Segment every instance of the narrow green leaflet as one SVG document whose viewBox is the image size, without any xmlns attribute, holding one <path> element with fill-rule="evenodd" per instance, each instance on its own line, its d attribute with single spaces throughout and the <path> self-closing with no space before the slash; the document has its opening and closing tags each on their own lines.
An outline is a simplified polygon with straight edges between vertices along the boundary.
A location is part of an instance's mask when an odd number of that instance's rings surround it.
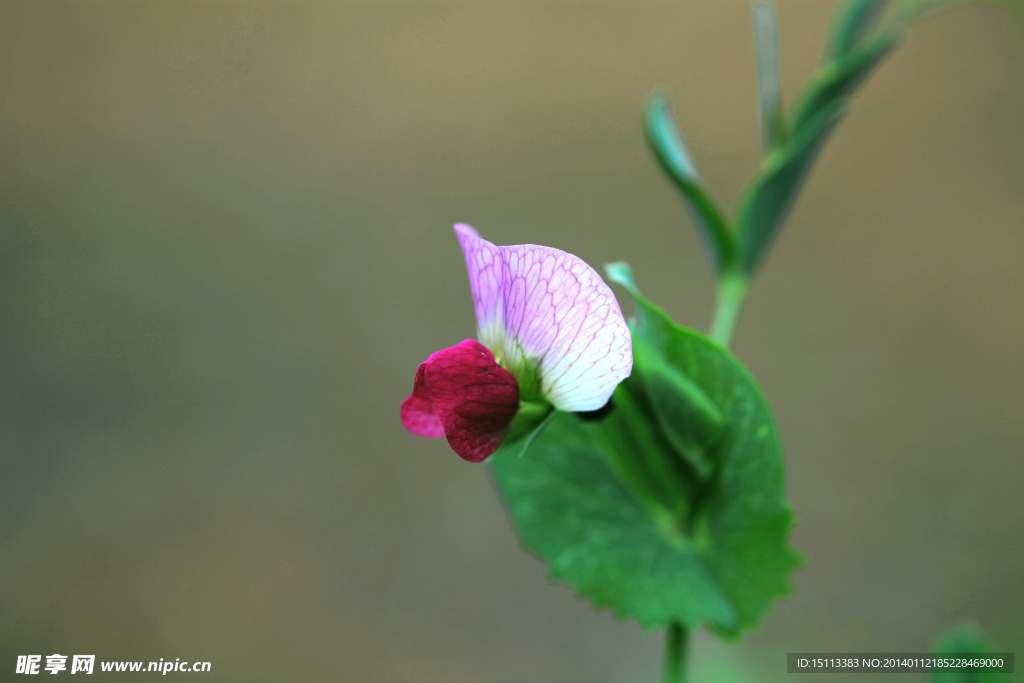
<svg viewBox="0 0 1024 683">
<path fill-rule="evenodd" d="M 784 459 L 768 406 L 750 376 L 727 351 L 701 334 L 681 328 L 634 290 L 639 316 L 630 329 L 646 353 L 660 353 L 659 361 L 635 363 L 633 376 L 621 384 L 607 413 L 596 420 L 587 415 L 558 413 L 521 458 L 519 443 L 508 443 L 490 460 L 495 480 L 526 548 L 548 562 L 551 578 L 566 582 L 600 606 L 613 609 L 621 618 L 636 618 L 644 628 L 663 627 L 676 620 L 692 627 L 704 623 L 723 636 L 735 636 L 757 623 L 773 599 L 790 591 L 788 574 L 800 561 L 787 542 L 793 516 L 784 499 Z M 699 451 L 706 473 L 678 451 L 679 437 Z M 658 417 L 651 400 L 669 400 L 674 388 L 677 404 Z M 693 425 L 663 425 L 675 415 L 696 417 Z M 661 385 L 652 395 L 650 383 Z"/>
<path fill-rule="evenodd" d="M 848 0 L 837 9 L 832 23 L 826 55 L 826 59 L 833 60 L 840 58 L 848 53 L 867 35 L 875 28 L 889 0 Z"/>
<path fill-rule="evenodd" d="M 746 275 L 753 273 L 762 261 L 781 229 L 817 156 L 828 136 L 848 109 L 850 98 L 871 71 L 898 43 L 902 34 L 902 24 L 876 28 L 886 0 L 847 0 L 837 11 L 824 64 L 798 95 L 793 105 L 785 144 L 775 146 L 765 160 L 764 166 L 741 197 L 735 217 L 740 269 Z M 768 14 L 762 10 L 761 24 L 770 25 Z M 762 96 L 762 118 L 771 114 L 765 112 L 766 105 Z M 755 22 L 759 15 L 755 7 Z M 780 123 L 782 131 L 788 127 Z"/>
<path fill-rule="evenodd" d="M 848 99 L 869 74 L 900 41 L 903 30 L 898 26 L 889 26 L 877 31 L 853 51 L 836 60 L 830 61 L 823 65 L 802 90 L 793 105 L 791 128 L 796 131 L 804 127 L 824 108 L 838 101 Z"/>
<path fill-rule="evenodd" d="M 698 233 L 715 270 L 721 272 L 730 268 L 734 261 L 736 249 L 735 240 L 721 211 L 705 189 L 690 155 L 666 95 L 655 91 L 649 98 L 645 109 L 644 127 L 647 140 L 656 159 L 682 194 L 684 205 Z"/>
<path fill-rule="evenodd" d="M 777 17 L 774 4 L 766 1 L 754 4 L 753 15 L 758 85 L 759 119 L 763 155 L 767 157 L 772 152 L 786 143 L 787 132 L 782 103 L 782 88 L 779 64 L 779 42 Z"/>
<path fill-rule="evenodd" d="M 736 218 L 737 229 L 742 247 L 741 264 L 745 273 L 754 272 L 776 238 L 825 140 L 845 113 L 845 102 L 837 101 L 819 111 L 816 119 L 795 132 L 788 145 L 772 156 L 741 198 Z"/>
</svg>

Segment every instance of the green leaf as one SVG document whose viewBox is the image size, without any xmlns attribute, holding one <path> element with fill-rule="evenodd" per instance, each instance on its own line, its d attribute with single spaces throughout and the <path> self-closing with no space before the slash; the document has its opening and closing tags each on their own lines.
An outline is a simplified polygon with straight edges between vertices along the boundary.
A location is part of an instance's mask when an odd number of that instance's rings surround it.
<svg viewBox="0 0 1024 683">
<path fill-rule="evenodd" d="M 899 26 L 890 26 L 878 31 L 853 51 L 823 65 L 802 90 L 793 105 L 791 128 L 795 133 L 817 118 L 821 111 L 849 98 L 866 77 L 899 42 L 903 32 Z"/>
<path fill-rule="evenodd" d="M 635 282 L 635 279 L 630 265 L 627 262 L 621 261 L 605 264 L 604 269 L 609 279 L 625 287 L 634 297 L 639 294 L 639 290 Z"/>
<path fill-rule="evenodd" d="M 996 649 L 975 624 L 971 623 L 964 623 L 948 630 L 941 635 L 933 647 L 933 652 L 940 655 L 951 654 L 967 654 L 983 656 L 995 653 Z M 932 673 L 931 683 L 993 683 L 1010 680 L 1010 675 L 1003 673 L 972 671 L 944 671 Z"/>
<path fill-rule="evenodd" d="M 662 436 L 702 479 L 710 475 L 713 468 L 711 452 L 721 437 L 724 429 L 724 418 L 717 407 L 697 385 L 666 361 L 662 349 L 665 340 L 657 338 L 658 348 L 654 348 L 645 335 L 633 335 L 634 377 L 641 385 Z M 640 297 L 630 266 L 622 261 L 604 266 L 609 279 L 622 285 L 635 297 Z M 647 309 L 640 306 L 639 311 L 641 321 Z"/>
<path fill-rule="evenodd" d="M 724 428 L 724 419 L 721 412 L 700 388 L 665 359 L 661 351 L 653 348 L 641 335 L 633 339 L 634 365 L 637 369 L 638 378 L 655 421 L 662 435 L 675 451 L 681 457 L 692 467 L 701 479 L 705 479 L 711 475 L 714 466 L 712 454 L 715 446 L 721 438 Z"/>
<path fill-rule="evenodd" d="M 611 410 L 599 421 L 559 412 L 522 458 L 515 443 L 505 445 L 490 459 L 495 479 L 525 546 L 548 562 L 551 577 L 567 583 L 602 607 L 613 608 L 621 618 L 636 618 L 644 628 L 663 627 L 677 620 L 692 628 L 705 623 L 722 636 L 734 636 L 756 624 L 774 598 L 789 592 L 788 574 L 800 561 L 787 542 L 793 515 L 784 500 L 784 462 L 777 434 L 768 406 L 750 376 L 724 348 L 698 333 L 681 328 L 632 288 L 639 311 L 631 330 L 643 353 L 661 355 L 657 362 L 641 361 L 613 395 Z M 663 424 L 671 412 L 694 409 L 665 408 L 660 418 L 652 405 L 652 396 L 665 397 L 647 384 L 665 381 L 669 395 L 676 391 L 681 377 L 683 400 L 708 401 L 706 426 L 678 426 L 679 433 L 692 436 L 722 426 L 706 454 L 712 475 L 702 478 L 691 461 L 680 456 Z M 669 380 L 651 375 L 666 371 L 661 364 L 671 367 Z M 632 281 L 621 265 L 617 273 Z"/>
<path fill-rule="evenodd" d="M 770 2 L 758 2 L 753 9 L 753 16 L 758 84 L 759 118 L 763 154 L 767 156 L 773 151 L 784 144 L 788 135 L 783 114 L 781 81 L 779 65 L 779 46 L 777 17 L 774 4 Z"/>
<path fill-rule="evenodd" d="M 826 62 L 797 96 L 788 130 L 789 137 L 783 145 L 776 145 L 766 158 L 763 168 L 741 197 L 735 218 L 740 270 L 743 275 L 750 275 L 756 270 L 777 236 L 818 154 L 829 134 L 848 109 L 849 100 L 856 88 L 898 42 L 902 34 L 902 24 L 876 29 L 885 0 L 849 0 L 840 7 L 834 22 Z M 771 59 L 765 56 L 769 48 L 760 48 L 761 34 L 770 35 L 768 28 L 758 28 L 758 21 L 765 26 L 771 25 L 770 9 L 755 8 L 755 28 L 759 46 L 759 74 L 767 69 L 760 64 Z M 773 115 L 762 94 L 762 120 Z M 761 90 L 772 89 L 762 83 Z"/>
<path fill-rule="evenodd" d="M 799 129 L 786 147 L 770 157 L 765 166 L 741 197 L 736 218 L 737 229 L 741 246 L 741 264 L 743 272 L 749 274 L 754 272 L 776 238 L 824 142 L 846 111 L 844 101 L 836 101 L 820 110 L 815 119 Z"/>
<path fill-rule="evenodd" d="M 690 155 L 666 95 L 656 91 L 649 97 L 645 108 L 644 125 L 647 140 L 656 159 L 680 192 L 684 201 L 684 205 L 698 233 L 710 261 L 717 273 L 729 269 L 734 263 L 736 251 L 735 239 L 722 212 L 705 189 Z"/>
<path fill-rule="evenodd" d="M 888 4 L 888 0 L 847 0 L 836 10 L 832 23 L 828 45 L 826 49 L 826 60 L 834 60 L 842 57 L 848 53 L 867 35 L 875 28 Z"/>
</svg>

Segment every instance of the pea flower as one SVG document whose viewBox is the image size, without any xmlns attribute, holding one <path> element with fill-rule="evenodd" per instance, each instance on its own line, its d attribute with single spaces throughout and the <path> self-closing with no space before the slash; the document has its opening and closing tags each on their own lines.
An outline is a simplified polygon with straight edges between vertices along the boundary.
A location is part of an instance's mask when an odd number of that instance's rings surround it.
<svg viewBox="0 0 1024 683">
<path fill-rule="evenodd" d="M 426 437 L 446 437 L 453 450 L 466 461 L 481 462 L 494 453 L 503 441 L 522 401 L 545 402 L 562 411 L 593 411 L 605 406 L 619 382 L 629 376 L 632 368 L 632 341 L 614 294 L 593 269 L 577 257 L 557 249 L 536 245 L 494 246 L 466 224 L 454 226 L 466 260 L 475 307 L 479 340 L 467 340 L 433 354 L 417 368 L 412 395 L 401 405 L 401 422 L 412 433 Z"/>
</svg>

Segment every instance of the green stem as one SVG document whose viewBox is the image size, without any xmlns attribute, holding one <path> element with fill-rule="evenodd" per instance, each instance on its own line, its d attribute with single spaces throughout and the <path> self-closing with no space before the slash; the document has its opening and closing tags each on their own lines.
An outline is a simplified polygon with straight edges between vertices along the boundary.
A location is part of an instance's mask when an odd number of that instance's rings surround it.
<svg viewBox="0 0 1024 683">
<path fill-rule="evenodd" d="M 666 643 L 662 683 L 682 683 L 686 680 L 685 669 L 688 632 L 685 626 L 678 622 L 673 622 L 666 630 Z"/>
<path fill-rule="evenodd" d="M 710 330 L 710 337 L 727 348 L 730 344 L 747 289 L 747 282 L 744 277 L 736 275 L 726 275 L 719 281 L 718 298 Z"/>
</svg>

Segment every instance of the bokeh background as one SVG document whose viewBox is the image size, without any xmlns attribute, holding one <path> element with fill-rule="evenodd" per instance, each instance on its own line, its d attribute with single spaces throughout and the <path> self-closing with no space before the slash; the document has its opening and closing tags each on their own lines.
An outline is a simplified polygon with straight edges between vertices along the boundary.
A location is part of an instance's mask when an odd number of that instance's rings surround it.
<svg viewBox="0 0 1024 683">
<path fill-rule="evenodd" d="M 46 3 L 17 0 L 0 3 L 0 670 L 7 681 L 18 654 L 91 653 L 104 660 L 211 660 L 210 681 L 620 682 L 654 680 L 662 641 L 547 582 L 542 564 L 521 550 L 483 468 L 462 463 L 443 443 L 409 436 L 396 419 L 420 360 L 474 334 L 473 307 L 452 223 L 468 221 L 495 243 L 543 242 L 594 263 L 629 260 L 646 292 L 686 326 L 705 329 L 713 301 L 710 277 L 677 199 L 648 156 L 639 125 L 644 96 L 656 85 L 668 86 L 695 158 L 714 194 L 730 207 L 759 165 L 750 7 L 746 2 L 494 3 Z M 796 592 L 735 648 L 699 634 L 693 650 L 699 680 L 781 681 L 787 651 L 920 652 L 946 627 L 969 616 L 1008 650 L 1024 651 L 1024 310 L 1024 29 L 1000 9 L 970 8 L 921 23 L 868 83 L 829 144 L 747 304 L 735 346 L 774 406 L 787 452 L 790 497 L 799 518 L 793 539 L 808 561 L 795 576 Z M 781 1 L 783 80 L 790 96 L 816 67 L 832 2 Z"/>
</svg>

